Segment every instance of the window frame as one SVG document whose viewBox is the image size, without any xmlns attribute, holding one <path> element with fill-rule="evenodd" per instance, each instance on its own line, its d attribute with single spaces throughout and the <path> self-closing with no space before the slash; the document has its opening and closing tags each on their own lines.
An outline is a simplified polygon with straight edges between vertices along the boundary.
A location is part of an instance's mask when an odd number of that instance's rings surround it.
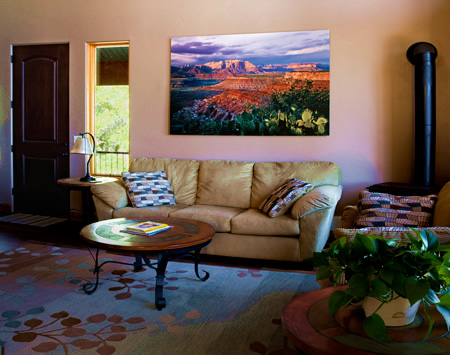
<svg viewBox="0 0 450 355">
<path fill-rule="evenodd" d="M 96 52 L 97 48 L 116 47 L 122 47 L 127 46 L 130 52 L 130 41 L 108 41 L 106 42 L 90 42 L 86 43 L 86 124 L 87 132 L 90 132 L 95 138 L 95 110 L 96 76 L 97 63 L 96 58 Z M 89 166 L 92 175 L 99 176 L 120 176 L 118 175 L 105 175 L 96 173 L 95 168 L 95 159 L 91 159 Z M 128 69 L 129 67 L 130 57 L 128 55 Z"/>
</svg>

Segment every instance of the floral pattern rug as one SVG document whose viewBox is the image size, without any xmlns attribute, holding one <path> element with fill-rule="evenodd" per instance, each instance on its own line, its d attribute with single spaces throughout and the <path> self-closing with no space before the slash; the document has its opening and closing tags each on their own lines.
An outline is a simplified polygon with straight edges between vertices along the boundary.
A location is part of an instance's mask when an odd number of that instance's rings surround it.
<svg viewBox="0 0 450 355">
<path fill-rule="evenodd" d="M 296 350 L 285 336 L 281 328 L 281 312 L 287 303 L 300 294 L 319 288 L 314 274 L 244 269 L 205 265 L 200 265 L 200 276 L 203 270 L 210 272 L 210 278 L 203 283 L 196 277 L 193 263 L 170 261 L 167 268 L 164 290 L 167 306 L 159 312 L 154 304 L 155 271 L 146 267 L 136 273 L 131 266 L 107 262 L 102 268 L 99 286 L 92 295 L 85 294 L 82 289 L 83 284 L 94 279 L 92 272 L 94 263 L 88 249 L 75 249 L 36 244 L 29 244 L 0 254 L 0 347 L 4 354 L 247 354 L 297 354 Z M 100 250 L 100 261 L 111 260 L 133 263 L 134 257 L 107 253 Z"/>
</svg>

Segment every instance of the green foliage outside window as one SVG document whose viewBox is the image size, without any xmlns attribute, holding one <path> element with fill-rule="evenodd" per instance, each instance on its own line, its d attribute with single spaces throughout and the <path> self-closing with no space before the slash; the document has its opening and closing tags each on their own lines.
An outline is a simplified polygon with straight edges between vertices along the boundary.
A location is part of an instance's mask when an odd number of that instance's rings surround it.
<svg viewBox="0 0 450 355">
<path fill-rule="evenodd" d="M 96 174 L 119 175 L 124 171 L 128 171 L 129 159 L 129 86 L 97 86 L 95 96 L 95 135 L 97 147 L 95 170 Z M 114 154 L 116 153 L 126 153 L 124 154 Z"/>
</svg>

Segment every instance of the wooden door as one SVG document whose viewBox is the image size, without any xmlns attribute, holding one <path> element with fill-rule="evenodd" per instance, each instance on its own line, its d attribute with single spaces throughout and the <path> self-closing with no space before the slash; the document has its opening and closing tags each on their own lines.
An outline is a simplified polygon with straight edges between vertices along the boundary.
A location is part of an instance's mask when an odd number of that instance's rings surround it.
<svg viewBox="0 0 450 355">
<path fill-rule="evenodd" d="M 69 44 L 53 44 L 51 45 L 30 45 L 13 47 L 13 100 L 12 104 L 13 110 L 13 193 L 14 211 L 43 215 L 58 216 L 67 216 L 69 209 L 69 192 L 57 184 L 57 179 L 69 176 L 70 169 L 69 152 Z"/>
</svg>

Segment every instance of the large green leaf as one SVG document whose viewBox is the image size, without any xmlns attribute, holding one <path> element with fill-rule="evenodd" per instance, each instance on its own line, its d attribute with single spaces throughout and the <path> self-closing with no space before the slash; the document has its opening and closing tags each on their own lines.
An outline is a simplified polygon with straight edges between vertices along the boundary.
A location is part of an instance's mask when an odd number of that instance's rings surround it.
<svg viewBox="0 0 450 355">
<path fill-rule="evenodd" d="M 354 249 L 357 253 L 362 255 L 371 254 L 375 253 L 376 249 L 374 244 L 372 240 L 366 236 L 361 234 L 357 234 L 355 237 L 354 242 L 353 240 Z"/>
<path fill-rule="evenodd" d="M 369 281 L 367 277 L 365 275 L 361 274 L 354 274 L 350 279 L 348 283 L 349 285 L 348 290 L 347 288 L 346 293 L 351 295 L 356 298 L 363 298 L 368 294 L 369 290 Z"/>
<path fill-rule="evenodd" d="M 370 282 L 370 290 L 368 294 L 368 296 L 375 297 L 379 297 L 384 296 L 388 294 L 389 290 L 385 283 L 381 280 L 378 278 L 374 279 Z"/>
<path fill-rule="evenodd" d="M 405 284 L 405 292 L 408 299 L 411 305 L 413 305 L 419 301 L 427 295 L 430 288 L 430 286 L 427 280 L 423 279 L 418 280 L 416 277 L 412 276 L 406 279 Z"/>
<path fill-rule="evenodd" d="M 333 275 L 332 268 L 330 265 L 326 266 L 327 265 L 322 265 L 317 272 L 316 276 L 316 280 L 318 281 L 321 280 L 326 279 Z"/>
<path fill-rule="evenodd" d="M 387 333 L 385 324 L 381 317 L 378 314 L 374 313 L 370 317 L 366 317 L 363 322 L 364 329 L 368 336 L 376 340 L 385 341 L 390 341 L 390 337 Z"/>
<path fill-rule="evenodd" d="M 379 274 L 380 278 L 384 281 L 389 285 L 391 285 L 392 284 L 396 273 L 395 271 L 388 268 L 383 267 L 380 271 Z"/>
<path fill-rule="evenodd" d="M 436 308 L 441 314 L 445 320 L 447 325 L 447 329 L 450 330 L 450 308 L 445 306 L 439 305 Z"/>
<path fill-rule="evenodd" d="M 440 300 L 439 305 L 449 307 L 450 309 L 450 294 L 446 294 L 444 295 L 442 295 L 444 296 L 440 297 Z"/>
<path fill-rule="evenodd" d="M 405 287 L 406 279 L 404 275 L 402 273 L 396 272 L 395 274 L 394 272 L 394 277 L 392 283 L 392 289 L 399 295 L 406 298 L 406 294 Z"/>
<path fill-rule="evenodd" d="M 343 291 L 334 291 L 331 295 L 329 299 L 329 310 L 330 314 L 333 314 L 338 311 L 341 307 L 345 307 L 346 306 L 351 302 L 352 298 L 351 296 L 347 294 Z"/>
<path fill-rule="evenodd" d="M 430 289 L 427 294 L 424 298 L 424 303 L 428 306 L 432 306 L 440 302 L 440 301 L 435 292 L 431 289 Z"/>
<path fill-rule="evenodd" d="M 409 233 L 407 231 L 406 234 L 413 249 L 413 250 L 420 251 L 421 249 L 421 243 L 414 237 Z M 417 235 L 419 238 L 419 234 L 417 230 L 414 230 L 414 231 Z"/>
<path fill-rule="evenodd" d="M 440 245 L 438 238 L 433 233 L 428 230 L 424 228 L 425 229 L 422 229 L 420 233 L 420 237 L 422 240 L 424 244 L 425 250 L 430 251 L 434 251 L 438 249 Z"/>
<path fill-rule="evenodd" d="M 326 255 L 322 253 L 316 252 L 313 253 L 312 261 L 313 259 L 314 266 L 326 265 L 327 266 L 329 265 L 329 261 L 327 259 Z"/>
</svg>

